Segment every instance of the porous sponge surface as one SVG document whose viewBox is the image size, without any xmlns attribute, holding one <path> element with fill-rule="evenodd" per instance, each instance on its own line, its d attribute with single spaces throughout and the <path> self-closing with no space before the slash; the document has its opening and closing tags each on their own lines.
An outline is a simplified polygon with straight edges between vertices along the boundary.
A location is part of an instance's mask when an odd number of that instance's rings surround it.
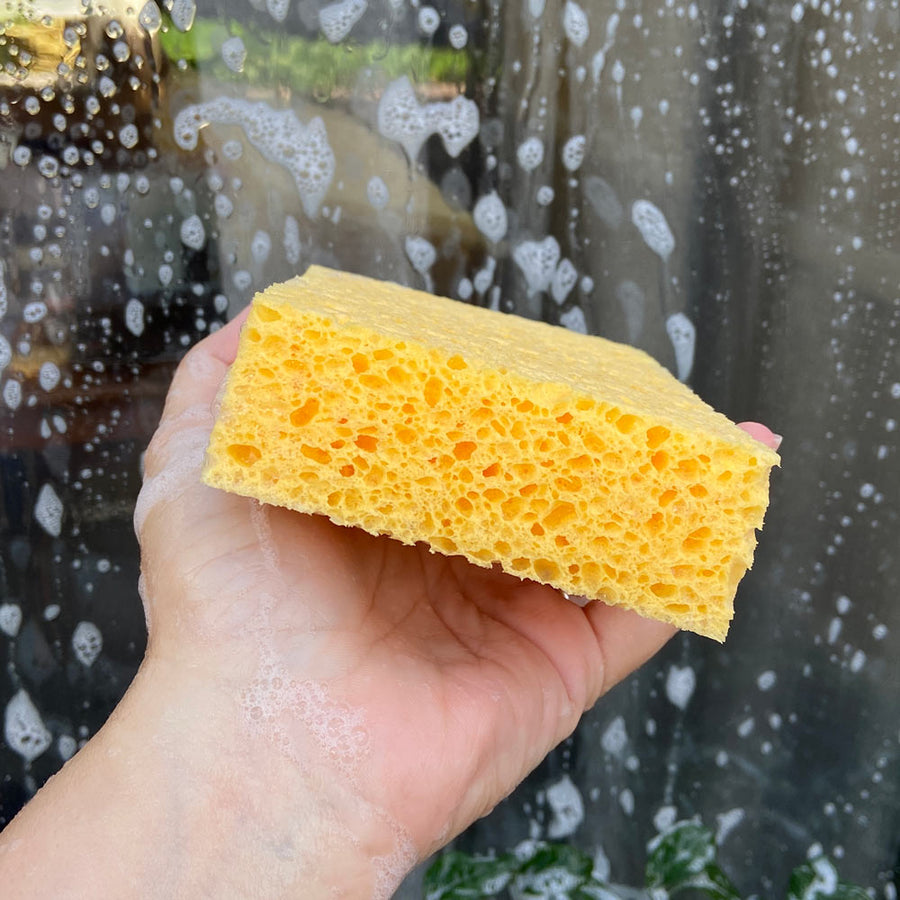
<svg viewBox="0 0 900 900">
<path fill-rule="evenodd" d="M 357 276 L 313 266 L 304 276 L 257 294 L 241 337 L 238 356 L 229 373 L 208 450 L 204 479 L 207 484 L 411 543 L 425 541 L 434 550 L 556 586 L 569 593 L 604 600 L 722 641 L 728 630 L 737 583 L 751 563 L 768 498 L 768 476 L 779 457 L 707 405 L 645 353 L 620 344 Z"/>
</svg>

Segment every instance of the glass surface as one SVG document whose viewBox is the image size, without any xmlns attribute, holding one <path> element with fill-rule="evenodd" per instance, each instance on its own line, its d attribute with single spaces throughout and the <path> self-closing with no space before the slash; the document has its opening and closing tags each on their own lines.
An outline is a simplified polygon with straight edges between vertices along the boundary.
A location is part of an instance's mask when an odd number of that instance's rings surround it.
<svg viewBox="0 0 900 900">
<path fill-rule="evenodd" d="M 459 840 L 469 849 L 509 849 L 525 838 L 564 838 L 608 861 L 614 881 L 639 883 L 649 840 L 667 821 L 697 815 L 720 834 L 722 862 L 745 894 L 782 896 L 789 872 L 816 843 L 837 860 L 842 876 L 895 898 L 900 832 L 900 728 L 898 467 L 900 275 L 900 11 L 897 0 L 697 0 L 511 0 L 367 0 L 110 1 L 0 0 L 0 633 L 4 741 L 0 746 L 0 825 L 99 727 L 133 676 L 145 643 L 130 515 L 140 483 L 141 455 L 158 418 L 172 368 L 188 346 L 235 313 L 258 290 L 320 262 L 640 345 L 734 420 L 760 419 L 785 435 L 782 469 L 773 475 L 772 504 L 753 570 L 741 587 L 727 645 L 683 635 L 587 716 L 578 731 L 508 800 Z"/>
</svg>

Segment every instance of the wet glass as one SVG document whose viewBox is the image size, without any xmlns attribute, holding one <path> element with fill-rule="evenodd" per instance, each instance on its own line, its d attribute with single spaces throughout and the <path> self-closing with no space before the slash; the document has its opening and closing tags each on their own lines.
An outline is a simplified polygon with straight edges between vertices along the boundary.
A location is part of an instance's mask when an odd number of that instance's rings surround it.
<svg viewBox="0 0 900 900">
<path fill-rule="evenodd" d="M 156 424 L 173 367 L 189 346 L 245 306 L 254 292 L 320 262 L 639 345 L 734 420 L 758 419 L 784 434 L 783 468 L 773 475 L 772 504 L 753 570 L 742 585 L 727 645 L 683 635 L 587 716 L 578 731 L 509 799 L 459 840 L 469 850 L 508 850 L 527 838 L 569 840 L 608 862 L 612 880 L 640 884 L 648 840 L 669 822 L 696 815 L 719 834 L 721 860 L 743 892 L 780 896 L 791 869 L 818 845 L 836 861 L 843 876 L 895 897 L 900 833 L 900 665 L 894 643 L 898 630 L 900 325 L 900 11 L 897 0 L 805 0 L 782 3 L 663 0 L 446 0 L 429 6 L 413 0 L 258 0 L 0 1 L 0 629 L 4 739 L 0 747 L 0 825 L 99 727 L 132 678 L 145 644 L 131 515 L 141 476 L 141 454 Z M 416 895 L 415 877 L 400 892 Z"/>
</svg>

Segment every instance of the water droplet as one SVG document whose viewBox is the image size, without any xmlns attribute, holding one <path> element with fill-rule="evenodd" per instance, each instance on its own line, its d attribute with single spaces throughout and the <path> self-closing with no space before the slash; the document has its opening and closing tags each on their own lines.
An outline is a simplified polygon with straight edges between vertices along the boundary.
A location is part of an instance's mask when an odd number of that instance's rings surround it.
<svg viewBox="0 0 900 900">
<path fill-rule="evenodd" d="M 6 706 L 4 721 L 4 735 L 7 746 L 22 757 L 28 764 L 45 752 L 50 745 L 52 738 L 31 698 L 24 689 L 20 689 L 12 698 Z"/>
<path fill-rule="evenodd" d="M 18 633 L 22 619 L 22 611 L 19 605 L 11 603 L 4 603 L 0 605 L 0 630 L 9 637 L 15 637 Z"/>
<path fill-rule="evenodd" d="M 369 203 L 376 209 L 380 210 L 386 207 L 390 198 L 388 187 L 384 181 L 380 176 L 374 175 L 369 179 L 366 190 Z"/>
<path fill-rule="evenodd" d="M 583 47 L 590 33 L 590 27 L 588 18 L 581 6 L 571 0 L 567 0 L 563 14 L 563 29 L 569 41 L 577 47 Z"/>
<path fill-rule="evenodd" d="M 495 243 L 501 241 L 506 233 L 508 225 L 506 209 L 495 190 L 479 198 L 473 210 L 473 220 L 475 225 L 488 240 Z"/>
<path fill-rule="evenodd" d="M 430 6 L 421 7 L 418 14 L 418 25 L 419 29 L 425 36 L 430 37 L 434 34 L 440 24 L 440 15 L 437 10 Z"/>
<path fill-rule="evenodd" d="M 59 537 L 64 509 L 62 502 L 51 484 L 45 483 L 40 489 L 34 510 L 35 519 L 45 532 L 53 537 Z"/>
<path fill-rule="evenodd" d="M 101 652 L 103 644 L 102 634 L 99 629 L 94 623 L 87 621 L 81 621 L 76 625 L 72 637 L 71 642 L 74 653 L 79 662 L 86 667 L 92 666 Z"/>
<path fill-rule="evenodd" d="M 696 685 L 696 674 L 691 666 L 681 667 L 673 665 L 669 669 L 666 681 L 666 693 L 668 700 L 681 710 L 685 710 L 694 692 Z"/>
<path fill-rule="evenodd" d="M 238 73 L 243 71 L 247 53 L 244 43 L 240 37 L 236 36 L 230 38 L 223 42 L 221 49 L 221 56 L 226 66 L 233 72 Z"/>
<path fill-rule="evenodd" d="M 530 137 L 521 143 L 517 149 L 517 160 L 521 168 L 527 172 L 533 171 L 542 163 L 544 156 L 544 150 L 543 143 L 536 137 Z"/>
<path fill-rule="evenodd" d="M 183 220 L 180 227 L 180 238 L 183 244 L 191 249 L 198 250 L 202 249 L 206 241 L 206 233 L 202 222 L 198 215 L 194 214 Z"/>
</svg>

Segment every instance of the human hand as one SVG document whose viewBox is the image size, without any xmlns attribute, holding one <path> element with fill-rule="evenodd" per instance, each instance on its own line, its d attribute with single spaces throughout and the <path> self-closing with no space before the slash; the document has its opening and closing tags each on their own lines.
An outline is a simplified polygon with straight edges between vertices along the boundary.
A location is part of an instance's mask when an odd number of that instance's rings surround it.
<svg viewBox="0 0 900 900">
<path fill-rule="evenodd" d="M 160 429 L 147 455 L 147 485 L 139 505 L 150 618 L 150 654 L 193 659 L 201 647 L 215 659 L 210 669 L 225 691 L 239 699 L 239 728 L 300 764 L 320 763 L 361 802 L 409 840 L 408 852 L 422 858 L 492 808 L 558 743 L 572 731 L 581 715 L 603 693 L 654 653 L 673 633 L 669 627 L 597 602 L 580 608 L 553 589 L 353 529 L 338 527 L 323 517 L 303 515 L 208 489 L 197 478 L 212 421 L 214 399 L 236 350 L 239 322 L 232 323 L 194 349 L 176 376 Z M 770 440 L 768 429 L 749 423 L 744 427 L 759 439 Z M 173 496 L 169 481 L 177 467 L 183 480 Z M 162 477 L 165 496 L 153 486 Z"/>
<path fill-rule="evenodd" d="M 70 847 L 73 866 L 124 834 L 140 834 L 139 859 L 119 858 L 120 880 L 112 888 L 103 871 L 92 873 L 92 896 L 388 897 L 410 868 L 495 805 L 574 727 L 585 709 L 669 640 L 673 628 L 595 601 L 581 608 L 553 589 L 353 529 L 209 488 L 199 478 L 219 388 L 236 351 L 240 317 L 193 348 L 176 372 L 159 429 L 145 455 L 145 481 L 134 516 L 143 556 L 142 591 L 150 634 L 145 662 L 132 688 L 105 728 L 64 770 L 62 787 L 33 802 L 37 810 L 55 803 L 55 821 L 68 805 L 93 824 L 87 850 L 66 837 L 47 840 Z M 90 818 L 83 798 L 93 792 L 103 799 Z"/>
<path fill-rule="evenodd" d="M 223 695 L 234 698 L 234 727 L 239 740 L 327 774 L 358 805 L 357 812 L 382 821 L 393 842 L 402 834 L 409 863 L 422 858 L 493 807 L 557 744 L 573 730 L 580 716 L 605 691 L 654 653 L 672 635 L 672 628 L 597 602 L 581 608 L 553 589 L 353 529 L 207 488 L 198 477 L 213 417 L 213 402 L 236 351 L 238 322 L 233 322 L 193 349 L 176 374 L 160 427 L 145 457 L 146 483 L 135 514 L 143 551 L 150 659 L 204 667 Z"/>
</svg>

